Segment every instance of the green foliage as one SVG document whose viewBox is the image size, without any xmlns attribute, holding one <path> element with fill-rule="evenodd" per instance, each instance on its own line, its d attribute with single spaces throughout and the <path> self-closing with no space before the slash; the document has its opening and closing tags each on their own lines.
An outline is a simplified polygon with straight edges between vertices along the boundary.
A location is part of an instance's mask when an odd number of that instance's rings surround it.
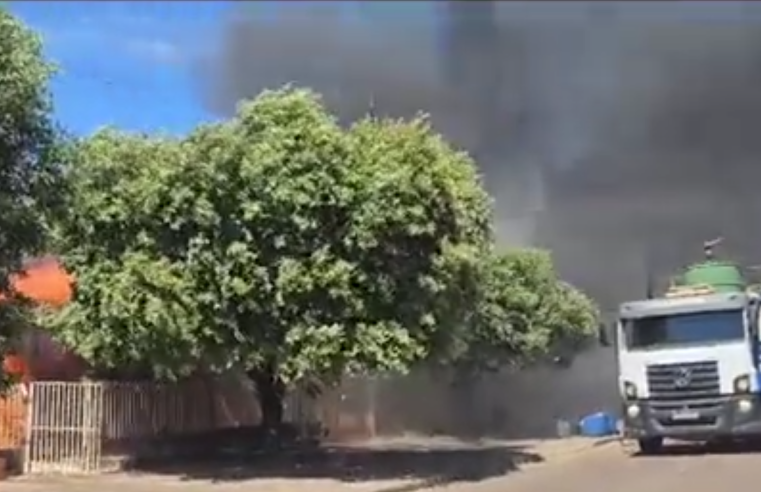
<svg viewBox="0 0 761 492">
<path fill-rule="evenodd" d="M 66 265 L 78 278 L 75 301 L 64 310 L 45 319 L 59 337 L 100 368 L 127 367 L 169 376 L 183 375 L 196 364 L 219 370 L 235 366 L 251 372 L 273 372 L 279 381 L 337 377 L 347 371 L 404 370 L 436 348 L 441 328 L 464 322 L 471 311 L 465 300 L 476 297 L 480 253 L 489 243 L 489 202 L 467 157 L 450 149 L 424 122 L 363 121 L 347 131 L 340 128 L 312 93 L 298 89 L 266 93 L 241 107 L 235 119 L 199 129 L 180 141 L 102 131 L 81 145 L 79 161 L 69 174 L 72 195 L 69 214 L 59 224 L 58 244 Z"/>
<path fill-rule="evenodd" d="M 0 113 L 0 215 L 0 292 L 6 300 L 0 309 L 0 355 L 7 350 L 11 338 L 10 327 L 18 324 L 23 308 L 13 303 L 14 296 L 8 282 L 10 275 L 18 271 L 24 258 L 43 249 L 45 245 L 47 220 L 52 211 L 61 209 L 60 164 L 63 156 L 58 133 L 51 119 L 51 103 L 48 90 L 48 83 L 54 68 L 43 59 L 40 39 L 3 8 L 0 8 Z"/>
<path fill-rule="evenodd" d="M 75 301 L 63 309 L 41 313 L 41 324 L 50 328 L 63 345 L 75 348 L 79 354 L 107 373 L 117 371 L 125 377 L 174 376 L 188 373 L 197 366 L 200 348 L 192 339 L 190 347 L 183 342 L 197 324 L 194 302 L 180 265 L 164 255 L 164 251 L 183 247 L 168 242 L 166 218 L 159 215 L 163 202 L 172 198 L 172 169 L 180 165 L 183 156 L 180 141 L 128 134 L 106 129 L 79 143 L 76 149 L 77 161 L 67 172 L 69 192 L 68 213 L 60 217 L 55 228 L 56 249 L 64 253 L 64 265 L 76 278 Z"/>
<path fill-rule="evenodd" d="M 597 330 L 599 314 L 593 302 L 582 293 L 557 278 L 549 253 L 539 250 L 524 249 L 492 254 L 485 258 L 483 271 L 484 285 L 479 305 L 476 310 L 471 330 L 463 337 L 456 359 L 477 369 L 496 369 L 508 365 L 521 365 L 541 360 L 549 356 L 572 354 L 593 338 Z"/>
<path fill-rule="evenodd" d="M 31 317 L 31 307 L 27 299 L 12 294 L 10 300 L 6 302 L 0 303 L 0 318 L 3 328 L 0 332 L 0 396 L 13 384 L 19 382 L 19 375 L 15 374 L 6 374 L 3 370 L 4 360 L 4 356 L 15 352 L 17 348 L 17 337 L 28 324 Z"/>
<path fill-rule="evenodd" d="M 47 314 L 46 323 L 63 342 L 76 349 L 98 369 L 127 376 L 180 377 L 200 367 L 210 370 L 244 369 L 257 384 L 266 417 L 276 422 L 285 386 L 295 381 L 333 381 L 348 372 L 405 371 L 421 360 L 436 358 L 485 366 L 535 358 L 588 335 L 595 315 L 586 298 L 558 281 L 547 254 L 528 251 L 492 255 L 490 203 L 467 156 L 452 149 L 420 118 L 408 122 L 367 119 L 343 130 L 310 91 L 285 88 L 244 103 L 231 121 L 201 127 L 183 139 L 169 139 L 104 130 L 78 145 L 76 164 L 68 171 L 69 211 L 57 224 L 57 248 L 78 282 L 74 300 L 65 310 Z"/>
<path fill-rule="evenodd" d="M 47 84 L 53 73 L 53 67 L 43 59 L 40 39 L 6 11 L 0 8 L 0 113 L 3 117 L 0 121 L 0 275 L 5 276 L 18 269 L 21 258 L 25 255 L 39 251 L 44 246 L 45 230 L 44 214 L 54 205 L 59 205 L 60 191 L 59 168 L 61 150 L 56 129 L 50 117 L 51 105 Z"/>
</svg>

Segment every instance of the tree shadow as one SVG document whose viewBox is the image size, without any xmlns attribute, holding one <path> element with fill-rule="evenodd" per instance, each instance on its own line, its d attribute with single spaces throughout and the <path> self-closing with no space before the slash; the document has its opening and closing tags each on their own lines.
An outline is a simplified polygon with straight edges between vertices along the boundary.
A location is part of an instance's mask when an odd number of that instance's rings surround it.
<svg viewBox="0 0 761 492">
<path fill-rule="evenodd" d="M 519 446 L 514 446 L 449 440 L 442 442 L 433 439 L 411 444 L 338 445 L 322 446 L 314 441 L 289 440 L 266 438 L 258 429 L 235 429 L 229 431 L 171 439 L 159 444 L 161 452 L 151 456 L 134 457 L 129 464 L 130 471 L 180 476 L 183 480 L 238 481 L 267 478 L 333 479 L 345 482 L 358 482 L 374 480 L 408 480 L 416 483 L 390 489 L 386 492 L 405 492 L 451 482 L 473 482 L 504 475 L 517 470 L 524 464 L 543 462 L 542 457 Z"/>
</svg>

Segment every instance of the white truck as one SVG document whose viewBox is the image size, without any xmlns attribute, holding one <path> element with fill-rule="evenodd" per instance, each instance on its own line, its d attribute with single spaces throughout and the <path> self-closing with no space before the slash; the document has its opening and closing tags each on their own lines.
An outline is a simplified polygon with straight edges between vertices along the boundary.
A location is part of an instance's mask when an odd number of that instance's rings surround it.
<svg viewBox="0 0 761 492">
<path fill-rule="evenodd" d="M 623 437 L 637 440 L 641 454 L 654 454 L 662 450 L 664 438 L 704 441 L 719 439 L 761 436 L 761 382 L 759 378 L 759 295 L 747 289 L 737 267 L 729 263 L 709 261 L 692 267 L 685 275 L 687 285 L 670 289 L 664 297 L 624 303 L 620 307 L 615 330 L 618 370 L 618 382 L 623 408 Z"/>
</svg>

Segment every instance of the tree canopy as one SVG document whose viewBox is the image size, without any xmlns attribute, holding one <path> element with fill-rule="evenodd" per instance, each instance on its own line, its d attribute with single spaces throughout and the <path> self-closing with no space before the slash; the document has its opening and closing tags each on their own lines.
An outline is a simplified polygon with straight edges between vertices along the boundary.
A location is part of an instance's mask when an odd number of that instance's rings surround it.
<svg viewBox="0 0 761 492">
<path fill-rule="evenodd" d="M 0 116 L 0 218 L 0 296 L 4 300 L 0 306 L 0 355 L 9 349 L 10 331 L 26 318 L 26 314 L 9 281 L 11 275 L 20 271 L 24 258 L 44 250 L 46 237 L 46 227 L 51 212 L 58 208 L 62 195 L 60 176 L 61 140 L 51 117 L 51 98 L 47 87 L 54 68 L 43 58 L 40 38 L 0 6 Z"/>
<path fill-rule="evenodd" d="M 548 252 L 531 249 L 520 249 L 504 252 L 492 252 L 483 262 L 481 296 L 474 312 L 475 319 L 469 331 L 462 336 L 461 349 L 456 359 L 475 371 L 499 369 L 506 366 L 519 366 L 549 358 L 569 358 L 593 339 L 598 328 L 599 314 L 593 302 L 581 292 L 559 279 Z"/>
<path fill-rule="evenodd" d="M 270 392 L 277 401 L 291 380 L 335 380 L 347 372 L 403 371 L 448 344 L 454 331 L 471 322 L 473 305 L 480 296 L 483 256 L 491 247 L 490 202 L 467 155 L 451 149 L 421 118 L 410 121 L 365 119 L 344 131 L 310 91 L 287 89 L 265 93 L 243 106 L 230 121 L 202 127 L 181 140 L 103 131 L 81 143 L 78 162 L 69 172 L 71 194 L 68 214 L 58 224 L 58 246 L 67 266 L 78 280 L 73 303 L 46 319 L 53 332 L 99 368 L 164 376 L 181 376 L 200 366 L 220 370 L 236 367 L 246 370 L 265 397 Z"/>
</svg>

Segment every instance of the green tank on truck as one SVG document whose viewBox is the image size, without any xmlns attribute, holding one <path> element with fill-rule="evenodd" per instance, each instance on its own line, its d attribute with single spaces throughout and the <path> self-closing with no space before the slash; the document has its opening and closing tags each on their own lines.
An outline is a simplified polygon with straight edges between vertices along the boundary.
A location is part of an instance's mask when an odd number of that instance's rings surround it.
<svg viewBox="0 0 761 492">
<path fill-rule="evenodd" d="M 721 239 L 704 242 L 704 261 L 693 264 L 687 267 L 682 275 L 674 280 L 674 287 L 698 287 L 705 286 L 710 288 L 717 293 L 735 293 L 744 292 L 748 286 L 739 266 L 733 262 L 714 259 L 714 247 L 720 243 Z"/>
<path fill-rule="evenodd" d="M 706 286 L 711 288 L 718 293 L 737 293 L 744 292 L 747 287 L 747 283 L 742 275 L 739 267 L 733 262 L 714 260 L 709 260 L 689 266 L 680 279 L 676 282 L 677 286 L 693 287 Z"/>
<path fill-rule="evenodd" d="M 732 262 L 714 259 L 713 252 L 716 241 L 704 244 L 705 260 L 688 267 L 675 279 L 668 291 L 659 296 L 648 295 L 647 299 L 623 303 L 619 309 L 619 319 L 615 331 L 618 366 L 618 380 L 623 410 L 624 436 L 637 440 L 641 452 L 648 454 L 660 452 L 665 438 L 698 441 L 761 436 L 761 402 L 759 398 L 759 313 L 761 304 L 759 295 L 750 290 L 739 266 Z"/>
</svg>

